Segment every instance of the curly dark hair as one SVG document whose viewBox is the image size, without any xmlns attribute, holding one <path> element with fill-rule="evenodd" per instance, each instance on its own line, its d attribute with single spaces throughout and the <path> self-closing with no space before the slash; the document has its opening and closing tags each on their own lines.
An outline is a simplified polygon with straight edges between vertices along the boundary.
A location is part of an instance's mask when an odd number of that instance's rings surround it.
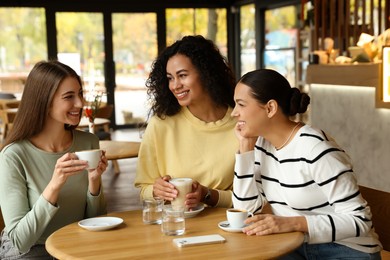
<svg viewBox="0 0 390 260">
<path fill-rule="evenodd" d="M 168 84 L 166 68 L 168 60 L 173 56 L 177 54 L 182 54 L 189 58 L 194 66 L 198 70 L 202 85 L 209 94 L 214 102 L 218 105 L 228 107 L 234 107 L 234 90 L 236 81 L 234 74 L 230 65 L 227 61 L 221 54 L 217 46 L 210 40 L 204 38 L 203 36 L 198 35 L 196 36 L 186 36 L 176 42 L 164 50 L 153 63 L 151 72 L 146 82 L 148 100 L 151 104 L 151 108 L 149 112 L 149 116 L 156 115 L 161 118 L 174 115 L 180 111 L 181 107 L 176 98 L 170 90 Z"/>
</svg>

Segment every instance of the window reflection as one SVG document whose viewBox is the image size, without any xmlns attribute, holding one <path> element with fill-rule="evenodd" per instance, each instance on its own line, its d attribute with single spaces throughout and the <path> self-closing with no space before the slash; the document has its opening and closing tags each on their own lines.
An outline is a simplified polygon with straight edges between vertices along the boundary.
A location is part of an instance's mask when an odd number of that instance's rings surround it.
<svg viewBox="0 0 390 260">
<path fill-rule="evenodd" d="M 255 27 L 255 8 L 254 4 L 247 5 L 241 6 L 240 11 L 240 26 L 241 34 L 240 39 L 241 43 L 241 75 L 242 75 L 248 72 L 256 69 L 256 50 Z"/>
<path fill-rule="evenodd" d="M 0 8 L 0 91 L 13 93 L 20 97 L 23 90 L 25 80 L 29 72 L 35 64 L 39 61 L 47 59 L 46 34 L 46 24 L 44 8 Z"/>
</svg>

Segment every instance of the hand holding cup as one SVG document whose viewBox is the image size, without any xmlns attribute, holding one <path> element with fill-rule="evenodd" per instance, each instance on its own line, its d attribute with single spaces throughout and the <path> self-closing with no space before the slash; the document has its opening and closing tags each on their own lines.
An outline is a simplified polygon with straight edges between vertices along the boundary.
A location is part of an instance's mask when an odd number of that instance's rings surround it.
<svg viewBox="0 0 390 260">
<path fill-rule="evenodd" d="M 185 207 L 186 195 L 192 191 L 192 186 L 193 180 L 190 178 L 174 178 L 168 181 L 174 185 L 178 192 L 177 197 L 173 200 L 171 202 L 172 207 L 176 210 L 181 209 L 185 210 L 186 206 Z"/>
<path fill-rule="evenodd" d="M 79 151 L 75 152 L 75 153 L 79 160 L 84 160 L 88 162 L 88 168 L 86 169 L 92 170 L 90 169 L 95 169 L 98 167 L 99 163 L 102 153 L 100 149 L 92 149 L 94 150 L 89 150 Z"/>
</svg>

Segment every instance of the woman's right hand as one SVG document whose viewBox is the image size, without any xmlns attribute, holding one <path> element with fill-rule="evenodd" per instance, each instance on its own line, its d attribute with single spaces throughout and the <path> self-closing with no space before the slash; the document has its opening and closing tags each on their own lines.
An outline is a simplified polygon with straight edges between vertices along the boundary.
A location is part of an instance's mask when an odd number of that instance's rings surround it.
<svg viewBox="0 0 390 260">
<path fill-rule="evenodd" d="M 234 130 L 236 136 L 239 142 L 239 151 L 240 153 L 244 153 L 250 151 L 252 151 L 254 148 L 258 137 L 248 137 L 244 136 L 241 132 L 241 125 L 238 123 L 237 123 Z"/>
<path fill-rule="evenodd" d="M 308 226 L 305 216 L 300 216 L 290 217 L 278 216 L 271 214 L 258 214 L 245 220 L 245 224 L 249 225 L 241 230 L 248 235 L 266 235 L 278 233 L 282 233 L 298 231 L 308 233 Z"/>
<path fill-rule="evenodd" d="M 172 177 L 168 175 L 166 175 L 161 178 L 156 179 L 155 183 L 153 185 L 153 196 L 162 198 L 165 200 L 171 201 L 177 197 L 178 192 L 173 184 L 169 183 L 170 178 Z"/>
<path fill-rule="evenodd" d="M 81 160 L 78 160 L 77 156 L 73 153 L 67 153 L 61 157 L 57 160 L 51 180 L 43 192 L 43 197 L 47 200 L 52 204 L 55 205 L 57 201 L 59 192 L 64 184 L 66 183 L 68 177 L 79 173 L 87 168 L 89 162 Z"/>
</svg>

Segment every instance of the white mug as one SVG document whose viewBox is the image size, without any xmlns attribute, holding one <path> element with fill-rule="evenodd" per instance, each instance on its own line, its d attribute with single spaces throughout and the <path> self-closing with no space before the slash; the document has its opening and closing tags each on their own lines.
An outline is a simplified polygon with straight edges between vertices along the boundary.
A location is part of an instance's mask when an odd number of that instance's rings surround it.
<svg viewBox="0 0 390 260">
<path fill-rule="evenodd" d="M 253 215 L 252 213 L 243 209 L 236 209 L 232 208 L 226 210 L 227 217 L 230 227 L 235 228 L 241 228 L 245 226 L 244 220 L 245 221 L 248 217 L 252 217 Z"/>
<path fill-rule="evenodd" d="M 101 150 L 97 149 L 92 149 L 94 150 L 89 150 L 79 151 L 75 152 L 79 160 L 83 160 L 88 161 L 88 169 L 96 169 L 99 163 L 101 155 Z"/>
<path fill-rule="evenodd" d="M 192 184 L 193 182 L 191 178 L 174 178 L 168 181 L 172 184 L 173 184 L 178 191 L 178 195 L 177 196 L 171 203 L 172 207 L 176 210 L 181 209 L 185 210 L 185 205 L 186 195 L 192 191 Z"/>
</svg>

